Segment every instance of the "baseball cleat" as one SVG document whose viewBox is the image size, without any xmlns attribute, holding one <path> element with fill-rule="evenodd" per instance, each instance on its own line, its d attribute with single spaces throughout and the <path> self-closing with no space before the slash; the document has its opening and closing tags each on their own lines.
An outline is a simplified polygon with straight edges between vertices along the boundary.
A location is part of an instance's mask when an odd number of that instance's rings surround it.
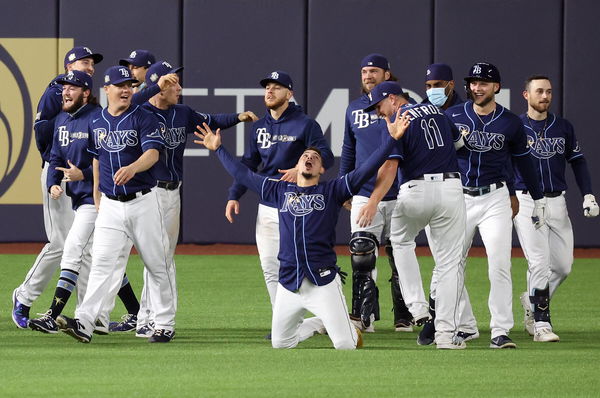
<svg viewBox="0 0 600 398">
<path fill-rule="evenodd" d="M 413 328 L 411 323 L 409 320 L 403 319 L 399 319 L 395 324 L 395 331 L 398 332 L 413 332 Z"/>
<path fill-rule="evenodd" d="M 531 337 L 535 335 L 535 322 L 531 305 L 528 292 L 521 293 L 520 299 L 522 306 L 524 310 L 524 321 L 525 329 Z"/>
<path fill-rule="evenodd" d="M 364 344 L 361 330 L 357 327 L 355 327 L 357 334 L 357 338 L 356 349 L 364 348 L 363 347 Z"/>
<path fill-rule="evenodd" d="M 107 326 L 98 319 L 95 323 L 95 328 L 93 332 L 94 333 L 100 335 L 107 335 L 109 334 L 109 330 Z"/>
<path fill-rule="evenodd" d="M 54 334 L 58 333 L 59 328 L 55 320 L 50 316 L 50 310 L 43 314 L 38 314 L 42 317 L 31 319 L 29 321 L 29 326 L 32 330 L 41 332 L 46 333 Z"/>
<path fill-rule="evenodd" d="M 427 321 L 431 320 L 431 316 L 429 312 L 427 312 L 425 313 L 413 318 L 412 323 L 413 325 L 418 326 L 423 326 Z"/>
<path fill-rule="evenodd" d="M 59 322 L 58 319 L 60 319 L 60 323 L 64 325 L 64 328 L 61 327 L 60 330 L 65 333 L 79 341 L 83 343 L 90 343 L 92 336 L 84 332 L 84 329 L 79 320 L 60 315 L 57 319 L 57 323 Z"/>
<path fill-rule="evenodd" d="M 432 345 L 435 341 L 435 329 L 434 325 L 433 320 L 429 320 L 424 324 L 423 328 L 419 334 L 417 338 L 417 345 Z"/>
<path fill-rule="evenodd" d="M 154 331 L 154 328 L 152 322 L 151 324 L 145 325 L 140 327 L 136 329 L 136 333 L 135 335 L 136 337 L 145 338 L 149 338 L 153 335 Z"/>
<path fill-rule="evenodd" d="M 458 337 L 462 339 L 466 342 L 467 341 L 478 339 L 480 336 L 479 332 L 477 331 L 472 333 L 460 331 L 457 334 Z"/>
<path fill-rule="evenodd" d="M 442 342 L 436 342 L 436 349 L 456 350 L 465 349 L 467 348 L 466 344 L 463 339 L 458 337 L 459 336 L 454 336 L 450 341 Z"/>
<path fill-rule="evenodd" d="M 174 337 L 175 335 L 175 331 L 171 330 L 161 329 L 156 329 L 153 334 L 152 334 L 148 340 L 148 342 L 153 343 L 167 343 L 171 341 Z"/>
<path fill-rule="evenodd" d="M 507 349 L 511 348 L 514 349 L 518 346 L 507 336 L 505 335 L 501 335 L 491 339 L 491 341 L 490 348 L 497 349 Z"/>
<path fill-rule="evenodd" d="M 18 288 L 13 291 L 12 300 L 13 304 L 12 315 L 12 319 L 16 326 L 21 329 L 27 329 L 28 327 L 29 315 L 30 307 L 23 304 L 18 301 L 17 296 L 17 292 Z"/>
<path fill-rule="evenodd" d="M 543 327 L 545 328 L 540 328 L 535 330 L 534 338 L 533 341 L 536 342 L 558 342 L 559 340 L 559 336 L 554 333 L 551 328 Z"/>
<path fill-rule="evenodd" d="M 128 332 L 136 330 L 137 322 L 137 315 L 133 314 L 126 314 L 121 317 L 122 321 L 120 322 L 110 322 L 109 327 L 109 332 Z"/>
</svg>

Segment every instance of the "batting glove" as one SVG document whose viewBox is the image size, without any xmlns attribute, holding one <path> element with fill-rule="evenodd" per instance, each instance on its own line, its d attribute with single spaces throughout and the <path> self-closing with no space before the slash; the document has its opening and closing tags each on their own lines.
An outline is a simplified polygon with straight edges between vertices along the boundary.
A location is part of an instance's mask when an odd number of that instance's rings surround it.
<svg viewBox="0 0 600 398">
<path fill-rule="evenodd" d="M 547 205 L 546 198 L 541 198 L 543 199 L 534 200 L 534 207 L 533 212 L 531 218 L 536 230 L 539 229 L 546 223 L 545 219 L 547 211 Z"/>
<path fill-rule="evenodd" d="M 600 210 L 595 198 L 594 195 L 590 194 L 586 194 L 584 197 L 583 208 L 585 217 L 595 217 L 599 215 Z"/>
</svg>

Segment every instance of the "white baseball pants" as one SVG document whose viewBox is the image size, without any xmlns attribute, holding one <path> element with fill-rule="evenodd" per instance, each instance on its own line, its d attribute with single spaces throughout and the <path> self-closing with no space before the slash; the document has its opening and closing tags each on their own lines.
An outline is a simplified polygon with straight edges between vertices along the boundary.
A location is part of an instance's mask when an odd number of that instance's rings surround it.
<svg viewBox="0 0 600 398">
<path fill-rule="evenodd" d="M 24 281 L 17 289 L 16 296 L 19 302 L 29 306 L 40 296 L 52 278 L 60 264 L 66 237 L 67 237 L 74 218 L 71 199 L 64 193 L 56 200 L 52 199 L 47 189 L 47 175 L 49 163 L 45 161 L 41 176 L 41 186 L 43 202 L 44 225 L 47 238 L 49 242 L 42 249 L 26 276 Z M 66 192 L 66 187 L 64 181 L 61 185 L 62 189 Z"/>
<path fill-rule="evenodd" d="M 149 294 L 154 307 L 156 329 L 173 330 L 175 323 L 175 307 L 173 298 L 176 294 L 170 290 L 174 285 L 169 279 L 169 242 L 160 209 L 159 199 L 155 187 L 151 192 L 128 202 L 121 202 L 102 196 L 94 237 L 92 263 L 86 295 L 74 316 L 81 321 L 87 333 L 91 333 L 95 319 L 108 300 L 114 300 L 114 293 L 109 291 L 116 281 L 123 278 L 125 267 L 118 259 L 129 239 L 133 242 L 149 272 Z"/>
<path fill-rule="evenodd" d="M 440 179 L 426 180 L 411 180 L 401 186 L 392 218 L 391 237 L 396 267 L 399 274 L 400 285 L 405 302 L 411 313 L 416 318 L 429 313 L 428 301 L 425 297 L 419 266 L 415 251 L 415 237 L 429 224 L 431 244 L 436 248 L 433 252 L 435 264 L 434 272 L 437 277 L 436 294 L 436 341 L 450 341 L 457 330 L 458 320 L 458 299 L 463 283 L 461 255 L 464 240 L 465 222 L 465 206 L 460 179 L 456 178 L 444 179 L 440 174 Z"/>
<path fill-rule="evenodd" d="M 305 278 L 298 291 L 292 292 L 280 285 L 277 290 L 272 322 L 272 348 L 294 348 L 305 337 L 302 328 L 305 311 L 310 311 L 320 320 L 327 331 L 328 335 L 336 349 L 355 349 L 358 341 L 358 337 L 356 329 L 351 322 L 348 314 L 348 310 L 342 289 L 341 278 L 337 274 L 335 279 L 327 285 L 321 286 L 315 286 Z M 308 327 L 308 322 L 303 326 Z"/>
<path fill-rule="evenodd" d="M 527 290 L 529 295 L 533 295 L 533 289 L 544 289 L 548 284 L 551 298 L 556 290 L 572 271 L 574 241 L 572 226 L 568 214 L 566 202 L 564 195 L 552 198 L 546 198 L 547 203 L 545 219 L 547 224 L 536 230 L 531 220 L 531 215 L 533 211 L 534 202 L 530 195 L 517 191 L 520 210 L 513 222 L 522 248 L 528 262 L 527 281 Z"/>
<path fill-rule="evenodd" d="M 278 209 L 261 204 L 259 204 L 256 221 L 255 237 L 261 265 L 272 307 L 274 306 L 278 287 L 279 273 L 279 262 L 278 258 L 280 237 L 279 230 L 279 226 Z"/>
</svg>

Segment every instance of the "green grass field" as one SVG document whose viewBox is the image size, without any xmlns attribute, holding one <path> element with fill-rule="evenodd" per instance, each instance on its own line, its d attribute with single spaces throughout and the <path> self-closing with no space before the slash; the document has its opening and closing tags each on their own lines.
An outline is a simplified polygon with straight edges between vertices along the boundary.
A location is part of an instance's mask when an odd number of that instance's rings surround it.
<svg viewBox="0 0 600 398">
<path fill-rule="evenodd" d="M 576 260 L 572 274 L 552 301 L 553 327 L 562 339 L 560 343 L 536 343 L 524 332 L 518 296 L 525 288 L 525 263 L 523 259 L 513 259 L 515 325 L 511 336 L 519 346 L 517 350 L 489 350 L 489 317 L 487 309 L 487 268 L 484 259 L 469 259 L 467 282 L 481 334 L 480 339 L 468 343 L 468 350 L 440 352 L 433 347 L 416 346 L 416 333 L 393 333 L 389 294 L 389 267 L 385 258 L 379 260 L 379 276 L 383 319 L 376 324 L 377 333 L 365 335 L 365 349 L 350 352 L 334 351 L 327 336 L 315 336 L 292 350 L 274 350 L 264 338 L 270 328 L 270 307 L 256 256 L 177 256 L 179 300 L 175 340 L 169 344 L 150 344 L 132 334 L 94 336 L 91 344 L 81 344 L 65 334 L 49 335 L 16 328 L 11 319 L 11 293 L 24 277 L 35 255 L 0 255 L 0 365 L 0 397 L 74 396 L 79 397 L 225 397 L 365 397 L 438 396 L 499 397 L 600 396 L 600 327 L 597 301 L 600 264 L 595 258 Z M 141 289 L 141 264 L 137 256 L 132 256 L 127 272 L 137 292 Z M 55 280 L 33 306 L 32 314 L 46 312 L 55 285 Z M 420 258 L 425 284 L 429 282 L 432 259 Z M 339 262 L 343 269 L 350 270 L 349 257 L 340 257 Z M 120 302 L 113 313 L 114 320 L 124 313 Z M 65 313 L 72 316 L 74 303 L 69 303 Z M 346 296 L 350 297 L 350 286 L 346 285 Z"/>
</svg>

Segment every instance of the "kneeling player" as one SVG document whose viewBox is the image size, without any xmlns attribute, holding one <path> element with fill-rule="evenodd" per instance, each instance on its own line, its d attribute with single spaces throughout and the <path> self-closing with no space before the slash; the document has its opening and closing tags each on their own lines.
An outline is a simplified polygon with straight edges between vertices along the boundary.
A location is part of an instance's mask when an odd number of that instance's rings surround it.
<svg viewBox="0 0 600 398">
<path fill-rule="evenodd" d="M 272 347 L 277 348 L 294 348 L 301 339 L 301 327 L 305 312 L 310 311 L 321 320 L 336 349 L 354 349 L 362 346 L 362 339 L 359 331 L 351 323 L 342 289 L 336 255 L 333 249 L 336 224 L 341 206 L 349 199 L 366 180 L 374 174 L 392 149 L 393 140 L 387 137 L 380 147 L 361 167 L 333 181 L 318 183 L 323 170 L 319 149 L 309 148 L 304 151 L 296 166 L 298 173 L 297 184 L 257 175 L 233 158 L 221 144 L 219 129 L 215 135 L 205 123 L 203 128 L 198 127 L 202 134 L 195 133 L 202 140 L 194 141 L 216 152 L 227 171 L 239 182 L 260 194 L 261 199 L 276 203 L 279 209 L 280 239 L 279 257 L 280 261 L 279 281 L 273 313 L 272 328 Z M 398 137 L 402 135 L 408 125 L 407 117 L 399 117 L 397 122 L 402 125 Z"/>
</svg>

